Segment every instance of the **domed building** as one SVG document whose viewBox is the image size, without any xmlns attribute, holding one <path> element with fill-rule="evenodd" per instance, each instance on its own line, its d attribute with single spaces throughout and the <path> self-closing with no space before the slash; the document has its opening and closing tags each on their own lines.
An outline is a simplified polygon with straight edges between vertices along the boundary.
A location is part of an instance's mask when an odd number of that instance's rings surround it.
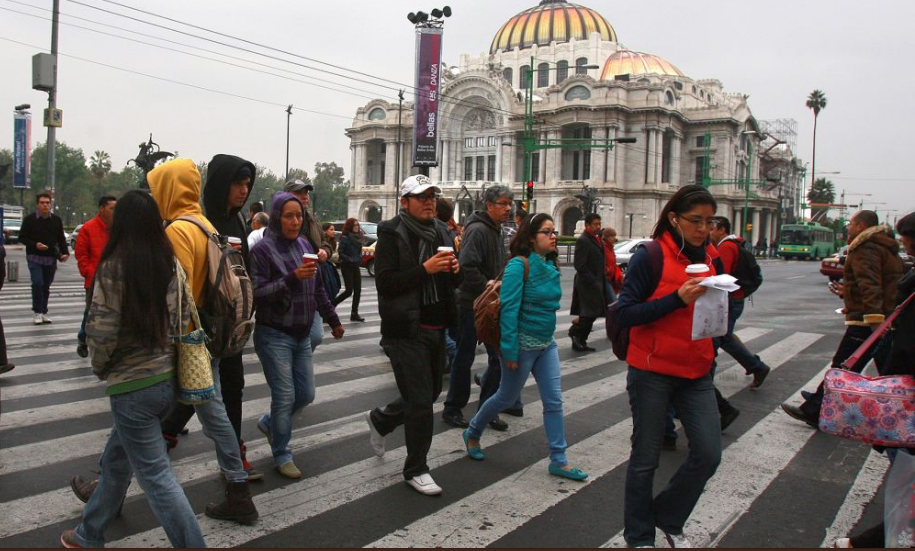
<svg viewBox="0 0 915 551">
<path fill-rule="evenodd" d="M 562 139 L 597 140 L 636 138 L 635 144 L 615 144 L 613 148 L 546 148 L 532 151 L 529 173 L 535 190 L 531 211 L 551 213 L 563 235 L 574 234 L 586 208 L 581 199 L 590 194 L 605 226 L 613 226 L 621 238 L 648 236 L 665 202 L 682 185 L 712 181 L 711 191 L 720 201 L 719 213 L 731 218 L 738 232 L 747 195 L 741 181 L 752 180 L 747 221 L 753 224 L 751 239 L 773 241 L 780 220 L 796 209 L 801 181 L 791 139 L 766 133 L 768 126 L 755 119 L 744 94 L 727 93 L 718 79 L 694 80 L 666 58 L 625 48 L 611 23 L 595 10 L 563 0 L 547 0 L 510 18 L 496 30 L 486 55 L 461 54 L 457 67 L 444 67 L 441 94 L 439 165 L 429 175 L 441 184 L 448 198 L 456 200 L 458 221 L 478 207 L 482 188 L 496 184 L 511 186 L 518 201 L 523 200 L 525 177 L 522 135 L 525 122 L 525 92 L 532 89 L 535 130 L 539 143 L 558 144 Z M 372 222 L 393 216 L 399 209 L 396 178 L 419 172 L 411 166 L 412 103 L 406 101 L 398 114 L 398 104 L 376 99 L 359 109 L 347 135 L 351 141 L 352 158 L 349 215 Z M 398 116 L 402 136 L 398 145 Z"/>
</svg>

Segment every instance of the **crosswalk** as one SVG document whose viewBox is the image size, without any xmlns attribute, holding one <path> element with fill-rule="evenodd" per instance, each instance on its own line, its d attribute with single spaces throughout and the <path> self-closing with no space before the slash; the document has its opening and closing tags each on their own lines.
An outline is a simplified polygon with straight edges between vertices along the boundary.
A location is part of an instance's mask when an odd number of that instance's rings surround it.
<svg viewBox="0 0 915 551">
<path fill-rule="evenodd" d="M 363 412 L 398 395 L 389 364 L 380 348 L 377 297 L 371 278 L 365 278 L 360 311 L 366 323 L 345 323 L 345 339 L 334 342 L 329 334 L 315 355 L 316 399 L 295 422 L 291 446 L 305 476 L 300 482 L 283 479 L 273 472 L 269 446 L 254 426 L 256 418 L 269 409 L 270 393 L 252 347 L 245 351 L 246 382 L 243 427 L 250 461 L 267 473 L 264 482 L 251 484 L 261 519 L 251 527 L 216 521 L 203 516 L 205 504 L 218 498 L 221 484 L 211 442 L 203 436 L 196 417 L 171 457 L 173 467 L 196 512 L 208 546 L 305 547 L 484 547 L 622 547 L 623 486 L 632 427 L 626 392 L 626 367 L 595 334 L 596 353 L 582 355 L 572 352 L 564 335 L 571 323 L 566 292 L 556 332 L 563 369 L 563 396 L 569 459 L 591 475 L 585 484 L 550 477 L 538 392 L 532 379 L 524 390 L 524 417 L 507 417 L 509 431 L 484 433 L 485 462 L 466 459 L 459 432 L 438 421 L 428 464 L 446 493 L 437 499 L 420 496 L 402 484 L 401 469 L 405 454 L 402 430 L 390 435 L 385 457 L 372 456 Z M 694 544 L 712 547 L 821 546 L 847 534 L 872 507 L 888 465 L 886 459 L 861 446 L 817 433 L 783 415 L 778 405 L 817 385 L 837 341 L 835 335 L 762 323 L 741 328 L 740 336 L 774 369 L 763 388 L 751 392 L 742 368 L 727 356 L 722 356 L 715 383 L 743 413 L 723 436 L 724 458 L 685 528 Z M 76 474 L 91 475 L 110 429 L 111 419 L 103 384 L 92 375 L 88 362 L 75 355 L 75 335 L 83 313 L 82 286 L 74 278 L 54 285 L 51 301 L 52 325 L 32 326 L 28 280 L 4 286 L 0 307 L 11 359 L 18 368 L 0 379 L 0 546 L 54 546 L 60 531 L 77 525 L 83 507 L 70 490 L 67 479 Z M 169 544 L 136 484 L 131 487 L 122 514 L 109 529 L 109 547 L 161 547 Z M 685 457 L 687 442 L 681 437 L 677 452 L 663 452 L 655 483 L 666 481 Z M 475 388 L 465 415 L 473 414 L 479 389 Z M 340 306 L 341 319 L 348 320 L 348 301 Z M 438 419 L 445 393 L 434 408 Z M 475 367 L 484 364 L 481 347 Z"/>
</svg>

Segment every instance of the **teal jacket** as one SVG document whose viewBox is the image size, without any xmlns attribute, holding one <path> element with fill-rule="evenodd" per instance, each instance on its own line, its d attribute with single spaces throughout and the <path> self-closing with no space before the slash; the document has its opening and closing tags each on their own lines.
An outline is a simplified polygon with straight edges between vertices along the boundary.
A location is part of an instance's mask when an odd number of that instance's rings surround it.
<svg viewBox="0 0 915 551">
<path fill-rule="evenodd" d="M 500 347 L 504 361 L 517 361 L 520 349 L 529 347 L 524 344 L 535 343 L 544 343 L 544 347 L 553 340 L 556 324 L 556 313 L 559 309 L 562 292 L 560 284 L 560 273 L 557 265 L 534 252 L 529 258 L 529 273 L 527 281 L 524 281 L 524 260 L 519 257 L 512 258 L 507 265 L 503 276 L 500 294 L 500 324 L 501 336 Z"/>
</svg>

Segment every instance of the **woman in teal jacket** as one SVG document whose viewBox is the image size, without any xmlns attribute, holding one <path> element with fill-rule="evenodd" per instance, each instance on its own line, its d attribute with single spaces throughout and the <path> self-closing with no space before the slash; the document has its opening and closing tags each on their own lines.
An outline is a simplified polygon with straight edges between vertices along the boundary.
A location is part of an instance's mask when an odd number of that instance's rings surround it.
<svg viewBox="0 0 915 551">
<path fill-rule="evenodd" d="M 543 409 L 544 426 L 550 447 L 550 474 L 574 480 L 585 480 L 588 475 L 576 468 L 570 466 L 565 454 L 567 446 L 564 434 L 559 354 L 555 340 L 556 315 L 561 299 L 560 275 L 556 260 L 556 232 L 553 220 L 548 214 L 540 213 L 526 217 L 511 243 L 512 258 L 505 268 L 500 295 L 500 314 L 502 377 L 498 392 L 484 403 L 463 433 L 464 444 L 471 459 L 480 460 L 485 458 L 479 442 L 484 429 L 498 413 L 513 406 L 519 398 L 529 376 L 533 374 L 540 392 Z M 525 280 L 525 268 L 529 271 Z"/>
</svg>

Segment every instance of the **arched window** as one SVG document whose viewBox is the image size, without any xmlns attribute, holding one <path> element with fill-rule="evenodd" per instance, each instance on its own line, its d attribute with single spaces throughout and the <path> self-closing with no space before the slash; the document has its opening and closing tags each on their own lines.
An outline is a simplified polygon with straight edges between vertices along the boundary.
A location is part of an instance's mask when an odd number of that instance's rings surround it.
<svg viewBox="0 0 915 551">
<path fill-rule="evenodd" d="M 562 82 L 568 78 L 569 72 L 569 62 L 564 60 L 557 63 L 557 78 L 556 83 L 558 84 Z"/>
<path fill-rule="evenodd" d="M 513 69 L 509 67 L 510 68 L 505 68 L 503 71 L 503 78 L 511 85 L 513 85 Z"/>
<path fill-rule="evenodd" d="M 542 63 L 537 66 L 537 88 L 544 88 L 549 86 L 549 65 L 546 63 Z"/>
<path fill-rule="evenodd" d="M 381 108 L 373 108 L 369 114 L 368 119 L 372 121 L 379 120 L 384 120 L 386 117 L 386 111 Z"/>
<path fill-rule="evenodd" d="M 674 103 L 674 96 L 672 92 L 670 91 L 666 91 L 665 94 L 665 104 L 668 105 L 673 105 Z"/>
<path fill-rule="evenodd" d="M 527 88 L 530 84 L 529 80 L 531 72 L 531 67 L 526 65 L 522 65 L 520 69 L 520 88 Z"/>
<path fill-rule="evenodd" d="M 576 75 L 586 75 L 588 70 L 584 67 L 588 65 L 588 58 L 578 58 L 575 63 L 576 63 Z"/>
<path fill-rule="evenodd" d="M 591 95 L 590 91 L 587 87 L 583 86 L 575 86 L 568 90 L 565 95 L 565 99 L 569 101 L 576 100 L 585 100 L 590 99 Z"/>
</svg>

